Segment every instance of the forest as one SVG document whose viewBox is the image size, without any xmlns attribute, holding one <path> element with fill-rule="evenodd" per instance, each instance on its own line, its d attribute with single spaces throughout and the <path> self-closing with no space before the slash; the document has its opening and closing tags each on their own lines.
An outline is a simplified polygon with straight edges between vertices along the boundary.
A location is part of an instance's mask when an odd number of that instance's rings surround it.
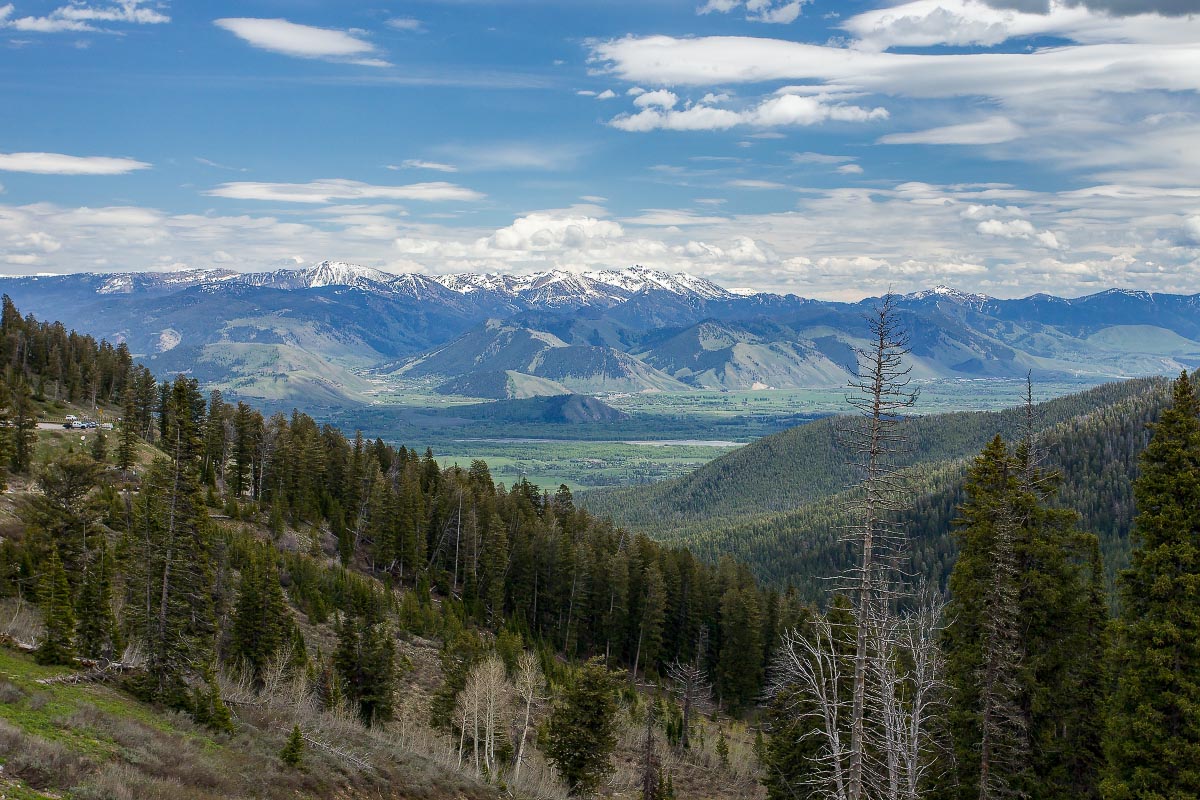
<svg viewBox="0 0 1200 800">
<path fill-rule="evenodd" d="M 416 752 L 470 787 L 432 791 L 547 797 L 634 793 L 646 799 L 716 795 L 718 779 L 682 784 L 684 755 L 699 752 L 709 776 L 749 776 L 769 798 L 1193 798 L 1200 786 L 1200 405 L 1190 376 L 1099 390 L 1047 425 L 1032 398 L 983 438 L 973 460 L 933 459 L 916 486 L 902 452 L 947 452 L 959 430 L 925 430 L 913 446 L 906 338 L 885 298 L 871 322 L 871 342 L 851 394 L 856 413 L 841 420 L 839 476 L 853 476 L 855 487 L 839 495 L 802 485 L 816 466 L 762 465 L 763 491 L 812 492 L 801 511 L 723 532 L 740 545 L 698 551 L 636 535 L 580 507 L 568 488 L 496 483 L 484 461 L 442 468 L 428 451 L 345 433 L 299 411 L 269 416 L 243 402 L 229 402 L 182 373 L 162 382 L 118 347 L 21 315 L 6 297 L 0 317 L 0 461 L 16 500 L 0 541 L 0 600 L 15 611 L 0 633 L 5 645 L 58 672 L 43 680 L 103 684 L 153 709 L 172 710 L 209 735 L 267 741 L 272 785 L 195 796 L 330 796 L 351 786 L 363 796 L 385 796 L 372 779 L 405 780 L 344 742 L 374 742 L 372 753 Z M 61 402 L 107 408 L 122 420 L 111 436 L 39 453 L 38 414 Z M 35 740 L 0 736 L 0 753 L 12 773 L 73 797 L 105 797 L 102 762 L 79 768 L 78 783 L 57 784 L 18 758 Z M 437 647 L 426 703 L 413 707 L 414 645 Z M 16 686 L 0 692 L 0 720 L 17 721 L 30 703 Z M 158 778 L 134 796 L 169 796 Z M 754 576 L 764 560 L 777 565 L 767 585 Z M 613 788 L 620 761 L 637 781 Z M 737 485 L 709 487 L 743 504 Z M 970 436 L 995 419 L 974 416 Z"/>
</svg>

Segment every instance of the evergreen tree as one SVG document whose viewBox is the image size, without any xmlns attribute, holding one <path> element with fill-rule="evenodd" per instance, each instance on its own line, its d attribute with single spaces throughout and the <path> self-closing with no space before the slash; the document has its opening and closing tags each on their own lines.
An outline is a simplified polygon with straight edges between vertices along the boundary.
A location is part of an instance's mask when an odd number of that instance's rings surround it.
<svg viewBox="0 0 1200 800">
<path fill-rule="evenodd" d="M 11 388 L 10 393 L 12 400 L 11 424 L 12 428 L 11 469 L 17 473 L 27 473 L 32 465 L 37 442 L 37 419 L 30 388 L 24 377 L 19 377 Z"/>
<path fill-rule="evenodd" d="M 73 641 L 75 621 L 66 573 L 56 550 L 52 548 L 44 566 L 44 570 L 39 586 L 39 602 L 43 611 L 45 623 L 45 633 L 35 653 L 37 663 L 51 665 L 73 663 L 75 652 Z"/>
<path fill-rule="evenodd" d="M 280 755 L 280 757 L 284 764 L 294 768 L 299 768 L 303 765 L 304 740 L 299 725 L 295 725 Z"/>
<path fill-rule="evenodd" d="M 89 658 L 111 658 L 119 651 L 120 643 L 118 627 L 112 607 L 112 560 L 106 541 L 101 537 L 99 550 L 94 553 L 90 567 L 83 580 L 77 601 L 77 617 L 76 638 L 78 651 L 81 656 Z"/>
<path fill-rule="evenodd" d="M 751 587 L 731 586 L 721 599 L 721 644 L 716 674 L 718 691 L 722 700 L 733 710 L 741 709 L 756 699 L 762 686 L 763 670 L 762 616 L 758 593 Z"/>
<path fill-rule="evenodd" d="M 133 528 L 125 541 L 126 628 L 144 647 L 147 668 L 136 687 L 146 699 L 199 712 L 188 689 L 209 675 L 215 655 L 214 572 L 211 535 L 200 495 L 198 481 L 199 433 L 204 405 L 195 381 L 179 376 L 166 392 L 163 444 L 170 449 L 171 458 L 156 458 L 147 472 L 135 505 Z M 219 696 L 205 700 L 205 715 L 220 723 Z"/>
<path fill-rule="evenodd" d="M 102 464 L 106 461 L 108 456 L 107 445 L 107 438 L 102 430 L 97 430 L 93 438 L 90 449 L 90 456 L 97 462 Z"/>
<path fill-rule="evenodd" d="M 291 629 L 293 625 L 287 606 L 273 554 L 266 552 L 254 552 L 243 567 L 238 600 L 235 607 L 231 629 L 230 658 L 233 663 L 246 666 L 253 677 L 258 678 L 269 661 L 284 648 L 293 645 Z"/>
<path fill-rule="evenodd" d="M 383 621 L 371 614 L 363 617 L 343 617 L 338 626 L 338 647 L 334 655 L 333 663 L 349 698 L 357 703 L 360 718 L 368 725 L 381 723 L 391 719 L 394 709 L 394 694 L 396 674 L 395 651 L 390 630 Z"/>
<path fill-rule="evenodd" d="M 1153 436 L 1140 461 L 1141 473 L 1135 485 L 1137 512 L 1134 535 L 1137 543 L 1130 568 L 1120 576 L 1121 612 L 1115 635 L 1113 662 L 1116 678 L 1105 742 L 1108 766 L 1101 788 L 1109 800 L 1179 800 L 1200 796 L 1200 407 L 1192 381 L 1184 372 L 1173 386 L 1173 402 L 1153 427 Z"/>
<path fill-rule="evenodd" d="M 546 724 L 546 754 L 567 783 L 573 795 L 586 796 L 592 793 L 611 770 L 610 757 L 617 744 L 617 681 L 600 659 L 592 659 L 579 667 L 572 675 L 556 701 Z"/>
<path fill-rule="evenodd" d="M 128 386 L 124 394 L 124 407 L 120 431 L 120 438 L 117 453 L 118 464 L 123 472 L 127 474 L 136 460 L 138 434 L 136 418 L 137 414 L 134 387 Z"/>
</svg>

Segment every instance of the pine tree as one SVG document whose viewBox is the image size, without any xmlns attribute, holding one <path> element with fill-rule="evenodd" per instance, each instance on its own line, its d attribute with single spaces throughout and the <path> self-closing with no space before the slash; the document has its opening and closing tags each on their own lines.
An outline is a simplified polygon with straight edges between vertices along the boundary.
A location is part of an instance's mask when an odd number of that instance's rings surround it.
<svg viewBox="0 0 1200 800">
<path fill-rule="evenodd" d="M 200 496 L 198 480 L 199 434 L 204 405 L 195 381 L 181 376 L 167 390 L 164 406 L 163 443 L 172 457 L 155 459 L 147 472 L 135 505 L 133 527 L 125 541 L 126 629 L 142 644 L 146 657 L 146 670 L 135 685 L 143 697 L 167 705 L 199 712 L 188 689 L 210 673 L 215 654 L 214 575 L 211 534 Z M 199 714 L 220 723 L 219 695 L 204 702 L 212 710 Z"/>
<path fill-rule="evenodd" d="M 36 410 L 34 406 L 30 387 L 24 378 L 18 378 L 11 388 L 12 406 L 11 418 L 12 430 L 12 444 L 11 469 L 18 473 L 27 473 L 31 468 L 38 438 Z"/>
<path fill-rule="evenodd" d="M 101 537 L 99 550 L 93 554 L 92 562 L 82 583 L 77 602 L 77 617 L 76 638 L 78 651 L 81 656 L 89 658 L 111 658 L 119 651 L 120 641 L 118 627 L 112 607 L 112 559 L 105 541 Z"/>
<path fill-rule="evenodd" d="M 254 678 L 258 678 L 269 661 L 285 647 L 292 646 L 292 620 L 288 611 L 273 553 L 257 552 L 252 554 L 242 570 L 239 595 L 233 616 L 229 657 L 236 664 L 244 664 Z"/>
<path fill-rule="evenodd" d="M 1179 800 L 1200 796 L 1200 406 L 1191 380 L 1185 372 L 1174 384 L 1172 405 L 1162 413 L 1140 462 L 1141 473 L 1134 488 L 1137 505 L 1134 534 L 1137 545 L 1129 568 L 1120 577 L 1121 612 L 1115 635 L 1113 658 L 1116 679 L 1105 743 L 1109 766 L 1102 784 L 1103 795 L 1111 800 Z"/>
<path fill-rule="evenodd" d="M 1022 650 L 1019 629 L 1015 544 L 1018 482 L 1016 465 L 1002 439 L 997 435 L 971 466 L 965 486 L 966 502 L 960 507 L 959 530 L 960 551 L 949 581 L 952 599 L 948 614 L 952 621 L 945 633 L 948 678 L 951 690 L 949 719 L 959 771 L 957 782 L 964 798 L 986 798 L 1025 792 L 1029 762 L 1028 736 L 1022 711 L 1020 677 Z"/>
<path fill-rule="evenodd" d="M 75 652 L 73 641 L 75 621 L 66 573 L 56 550 L 52 548 L 45 564 L 39 587 L 39 601 L 45 618 L 45 633 L 34 655 L 38 663 L 50 665 L 73 663 Z"/>
<path fill-rule="evenodd" d="M 303 765 L 304 740 L 299 725 L 295 725 L 283 749 L 279 755 L 284 764 L 294 768 L 299 768 Z"/>
<path fill-rule="evenodd" d="M 333 658 L 333 663 L 349 698 L 357 703 L 360 718 L 369 725 L 382 723 L 392 718 L 394 707 L 394 694 L 396 674 L 395 651 L 391 633 L 386 624 L 372 614 L 364 617 L 343 617 L 338 626 L 338 647 Z"/>
<path fill-rule="evenodd" d="M 108 456 L 107 445 L 107 438 L 102 430 L 97 430 L 93 438 L 90 449 L 90 456 L 97 462 L 102 464 L 106 461 Z"/>
<path fill-rule="evenodd" d="M 136 460 L 138 435 L 137 430 L 138 426 L 137 421 L 136 396 L 133 386 L 127 386 L 124 395 L 124 405 L 117 456 L 118 463 L 123 473 L 128 474 Z"/>
<path fill-rule="evenodd" d="M 611 770 L 610 757 L 617 744 L 616 716 L 618 708 L 616 699 L 617 681 L 599 659 L 592 659 L 578 668 L 560 694 L 546 723 L 546 754 L 567 783 L 573 795 L 586 796 L 594 791 Z"/>
</svg>

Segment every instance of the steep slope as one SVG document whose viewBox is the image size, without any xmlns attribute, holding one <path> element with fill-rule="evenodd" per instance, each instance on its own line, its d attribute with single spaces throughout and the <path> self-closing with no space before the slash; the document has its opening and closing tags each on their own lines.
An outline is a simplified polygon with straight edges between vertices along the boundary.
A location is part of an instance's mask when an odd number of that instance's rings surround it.
<svg viewBox="0 0 1200 800">
<path fill-rule="evenodd" d="M 853 350 L 847 345 L 841 354 L 826 353 L 817 343 L 799 337 L 794 331 L 765 321 L 754 323 L 727 323 L 707 321 L 686 329 L 638 355 L 648 364 L 692 386 L 699 388 L 752 389 L 804 386 L 837 386 L 845 383 L 853 367 Z M 840 363 L 831 359 L 829 355 L 841 355 Z"/>
<path fill-rule="evenodd" d="M 1110 587 L 1118 572 L 1129 564 L 1134 506 L 1132 490 L 1139 456 L 1150 436 L 1147 424 L 1156 419 L 1169 400 L 1165 382 L 1143 383 L 1136 392 L 1111 394 L 1109 402 L 1048 427 L 1040 439 L 1046 466 L 1059 470 L 1063 479 L 1056 503 L 1081 513 L 1081 529 L 1098 535 Z M 729 556 L 750 563 L 759 579 L 778 585 L 795 585 L 804 597 L 817 603 L 828 599 L 829 583 L 824 578 L 849 569 L 851 553 L 842 538 L 855 498 L 854 491 L 842 491 L 809 500 L 786 512 L 746 512 L 722 519 L 699 520 L 654 528 L 656 539 L 688 547 L 707 559 Z M 907 480 L 913 491 L 911 509 L 900 516 L 909 536 L 909 573 L 926 577 L 944 588 L 956 554 L 952 525 L 963 497 L 962 486 L 970 454 L 927 461 L 907 469 Z"/>
<path fill-rule="evenodd" d="M 466 385 L 463 381 L 478 373 L 515 372 L 555 382 L 576 392 L 668 390 L 685 390 L 685 385 L 641 362 L 637 358 L 609 347 L 569 344 L 553 334 L 493 320 L 448 344 L 404 364 L 394 373 L 398 376 L 441 376 L 452 380 L 440 386 L 450 388 Z"/>
<path fill-rule="evenodd" d="M 481 371 L 468 373 L 438 385 L 435 389 L 442 394 L 505 400 L 571 394 L 570 390 L 557 382 L 511 370 L 502 371 Z"/>
<path fill-rule="evenodd" d="M 683 478 L 652 485 L 595 490 L 583 496 L 588 509 L 612 516 L 616 522 L 655 535 L 683 535 L 689 528 L 714 528 L 759 516 L 790 511 L 837 494 L 858 480 L 838 444 L 838 429 L 847 422 L 842 418 L 825 418 L 763 439 L 720 457 Z M 1024 423 L 1024 410 L 1016 408 L 1000 412 L 965 412 L 912 417 L 901 428 L 909 443 L 909 451 L 900 455 L 897 466 L 925 468 L 974 456 L 997 432 L 1008 438 L 1017 437 Z M 1160 379 L 1141 379 L 1106 385 L 1037 405 L 1037 417 L 1043 429 L 1072 424 L 1090 414 L 1104 414 L 1106 409 L 1161 396 L 1165 382 Z"/>
</svg>

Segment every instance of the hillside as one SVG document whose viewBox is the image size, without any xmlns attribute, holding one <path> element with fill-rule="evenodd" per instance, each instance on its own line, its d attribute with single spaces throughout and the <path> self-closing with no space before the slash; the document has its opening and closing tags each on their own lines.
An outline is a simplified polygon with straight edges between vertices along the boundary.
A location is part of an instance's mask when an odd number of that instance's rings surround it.
<svg viewBox="0 0 1200 800">
<path fill-rule="evenodd" d="M 493 482 L 485 462 L 441 468 L 430 455 L 320 426 L 302 412 L 266 418 L 252 407 L 201 394 L 197 380 L 182 375 L 160 385 L 124 351 L 19 314 L 7 301 L 0 322 L 0 361 L 8 367 L 0 388 L 13 399 L 0 439 L 0 624 L 0 796 L 34 800 L 70 798 L 482 798 L 491 797 L 566 798 L 570 779 L 560 752 L 545 744 L 570 726 L 571 687 L 591 676 L 604 682 L 612 747 L 595 753 L 602 796 L 632 797 L 643 776 L 643 721 L 650 703 L 659 709 L 657 768 L 687 796 L 761 797 L 752 731 L 726 714 L 691 720 L 695 745 L 678 744 L 679 703 L 655 689 L 675 659 L 697 659 L 714 681 L 724 709 L 744 709 L 759 697 L 775 627 L 757 633 L 760 648 L 723 646 L 743 634 L 744 620 L 770 605 L 775 626 L 795 614 L 737 565 L 714 566 L 616 529 L 577 508 L 567 490 L 551 494 L 521 480 L 508 489 Z M 564 397 L 487 405 L 594 421 L 617 413 L 590 398 Z M 117 429 L 37 427 L 39 412 L 76 410 L 72 400 L 96 413 L 96 403 L 122 411 Z M 711 632 L 710 646 L 696 650 L 700 629 Z M 577 592 L 584 570 L 591 592 Z"/>
<path fill-rule="evenodd" d="M 581 498 L 586 507 L 664 542 L 687 547 L 708 560 L 728 555 L 750 565 L 761 579 L 775 585 L 795 585 L 808 601 L 823 602 L 829 587 L 819 576 L 837 575 L 848 566 L 849 552 L 841 537 L 855 492 L 846 488 L 855 479 L 836 446 L 837 418 L 818 421 L 763 440 L 719 459 L 678 480 L 645 486 L 594 490 Z M 1156 419 L 1167 400 L 1166 381 L 1146 380 L 1114 384 L 1037 405 L 1037 418 L 1046 465 L 1062 473 L 1058 504 L 1080 512 L 1082 529 L 1098 534 L 1110 586 L 1118 571 L 1128 565 L 1133 512 L 1132 483 L 1137 473 L 1137 458 L 1149 437 L 1147 423 Z M 943 586 L 956 557 L 951 527 L 963 495 L 961 486 L 967 463 L 996 433 L 1015 440 L 1023 427 L 1023 409 L 913 418 L 904 427 L 913 448 L 901 461 L 912 493 L 912 510 L 902 515 L 910 537 L 909 569 Z"/>
</svg>

